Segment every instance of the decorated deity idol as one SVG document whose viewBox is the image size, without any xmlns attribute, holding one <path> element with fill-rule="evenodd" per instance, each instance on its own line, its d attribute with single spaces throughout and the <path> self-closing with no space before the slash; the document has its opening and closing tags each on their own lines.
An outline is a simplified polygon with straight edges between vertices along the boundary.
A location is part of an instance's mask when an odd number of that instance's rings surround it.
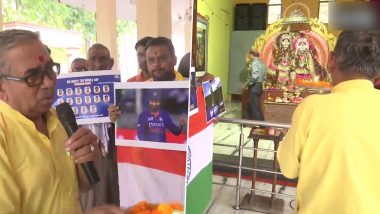
<svg viewBox="0 0 380 214">
<path fill-rule="evenodd" d="M 294 71 L 296 72 L 297 78 L 307 80 L 313 80 L 313 76 L 315 76 L 315 69 L 311 51 L 310 50 L 310 44 L 307 38 L 302 34 L 299 37 L 294 39 L 293 42 L 294 57 L 293 61 Z"/>
<path fill-rule="evenodd" d="M 308 39 L 305 34 L 301 33 L 298 37 L 293 40 L 293 47 L 294 53 L 293 64 L 294 70 L 296 73 L 297 79 L 307 80 L 309 81 L 313 81 L 317 79 L 320 81 L 327 81 L 328 77 L 327 72 L 320 64 L 316 58 L 316 51 L 312 43 Z"/>
<path fill-rule="evenodd" d="M 274 58 L 273 63 L 269 67 L 268 71 L 269 75 L 267 76 L 270 76 L 274 79 L 278 86 L 282 86 L 287 85 L 290 79 L 289 76 L 290 71 L 291 73 L 292 60 L 293 56 L 292 51 L 292 42 L 294 37 L 293 36 L 290 32 L 286 32 L 282 33 L 277 36 L 275 46 L 273 50 L 273 56 Z"/>
</svg>

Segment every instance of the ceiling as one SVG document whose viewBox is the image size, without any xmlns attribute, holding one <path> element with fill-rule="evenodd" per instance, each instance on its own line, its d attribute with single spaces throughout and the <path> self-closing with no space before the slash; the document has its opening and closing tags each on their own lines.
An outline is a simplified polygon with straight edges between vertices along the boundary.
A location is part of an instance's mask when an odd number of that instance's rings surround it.
<svg viewBox="0 0 380 214">
<path fill-rule="evenodd" d="M 116 14 L 117 18 L 130 21 L 136 21 L 136 0 L 116 0 Z M 172 4 L 172 17 L 173 21 L 180 21 L 189 13 L 189 9 L 191 6 L 191 0 L 171 0 Z M 96 11 L 96 0 L 57 0 L 57 1 L 65 4 L 74 6 L 88 10 L 94 12 Z"/>
</svg>

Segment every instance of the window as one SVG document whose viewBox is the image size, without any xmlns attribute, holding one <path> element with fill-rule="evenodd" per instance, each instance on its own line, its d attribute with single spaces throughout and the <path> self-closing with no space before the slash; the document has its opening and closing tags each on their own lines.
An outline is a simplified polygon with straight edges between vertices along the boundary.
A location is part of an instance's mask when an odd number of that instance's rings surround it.
<svg viewBox="0 0 380 214">
<path fill-rule="evenodd" d="M 270 24 L 274 23 L 276 21 L 281 18 L 281 0 L 269 0 L 268 9 L 268 18 L 267 23 Z"/>
<path fill-rule="evenodd" d="M 328 6 L 329 2 L 333 2 L 336 0 L 320 0 L 319 5 L 319 20 L 323 23 L 328 23 Z"/>
</svg>

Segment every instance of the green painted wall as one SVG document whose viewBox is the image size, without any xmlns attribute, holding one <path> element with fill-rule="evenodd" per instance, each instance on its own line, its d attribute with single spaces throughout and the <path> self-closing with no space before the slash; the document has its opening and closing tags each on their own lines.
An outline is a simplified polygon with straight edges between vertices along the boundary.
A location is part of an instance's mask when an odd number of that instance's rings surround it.
<svg viewBox="0 0 380 214">
<path fill-rule="evenodd" d="M 227 96 L 228 80 L 229 65 L 230 43 L 230 36 L 233 29 L 234 5 L 234 0 L 197 0 L 197 12 L 204 17 L 208 18 L 209 24 L 208 47 L 208 72 L 215 76 L 219 76 L 222 81 L 223 93 L 225 100 L 229 99 L 229 96 Z"/>
</svg>

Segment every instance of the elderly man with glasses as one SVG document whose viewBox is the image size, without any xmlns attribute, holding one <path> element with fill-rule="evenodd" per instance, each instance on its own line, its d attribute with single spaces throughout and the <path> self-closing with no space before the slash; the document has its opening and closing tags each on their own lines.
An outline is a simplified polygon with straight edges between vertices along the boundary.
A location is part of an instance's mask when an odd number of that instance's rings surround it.
<svg viewBox="0 0 380 214">
<path fill-rule="evenodd" d="M 85 128 L 80 128 L 69 138 L 60 122 L 58 121 L 56 112 L 51 107 L 54 100 L 56 79 L 57 74 L 52 60 L 47 50 L 39 39 L 38 35 L 32 32 L 23 30 L 7 30 L 0 33 L 0 99 L 0 152 L 0 211 L 6 213 L 82 213 L 78 198 L 80 188 L 84 190 L 91 187 L 79 164 L 94 161 L 99 155 L 96 137 L 91 131 Z"/>
</svg>

